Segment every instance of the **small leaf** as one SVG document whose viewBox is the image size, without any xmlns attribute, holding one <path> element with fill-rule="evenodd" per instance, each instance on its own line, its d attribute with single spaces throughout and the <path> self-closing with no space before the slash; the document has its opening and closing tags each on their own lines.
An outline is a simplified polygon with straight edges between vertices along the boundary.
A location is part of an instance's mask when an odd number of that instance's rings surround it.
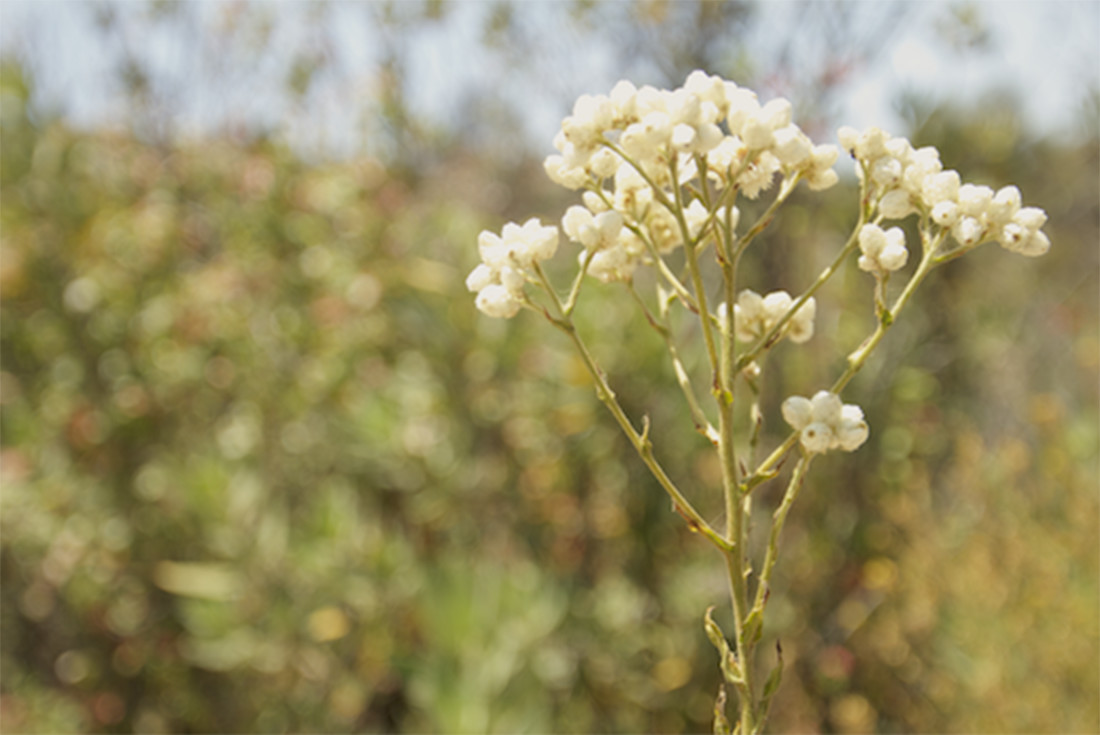
<svg viewBox="0 0 1100 735">
<path fill-rule="evenodd" d="M 744 492 L 749 492 L 757 486 L 774 478 L 779 474 L 779 468 L 783 465 L 781 463 L 769 471 L 760 472 L 749 477 L 743 484 Z"/>
<path fill-rule="evenodd" d="M 765 683 L 759 707 L 759 715 L 757 719 L 759 725 L 762 726 L 767 717 L 770 707 L 772 698 L 778 689 L 782 680 L 783 660 L 782 649 L 778 640 L 776 643 L 777 659 L 777 663 L 770 673 Z"/>
<path fill-rule="evenodd" d="M 720 658 L 720 667 L 726 680 L 730 683 L 737 685 L 745 685 L 744 676 L 735 654 L 730 648 L 729 644 L 721 630 L 711 617 L 715 607 L 710 605 L 705 614 L 704 625 L 708 638 L 718 651 Z"/>
<path fill-rule="evenodd" d="M 718 625 L 713 621 L 712 616 L 715 606 L 711 605 L 706 611 L 704 624 L 707 635 L 712 644 L 718 649 L 720 655 L 724 657 L 730 650 L 728 642 Z"/>
<path fill-rule="evenodd" d="M 719 690 L 714 707 L 714 718 L 713 729 L 714 735 L 731 735 L 731 730 L 729 721 L 725 713 L 725 707 L 727 698 L 724 684 L 720 684 Z"/>
<path fill-rule="evenodd" d="M 721 665 L 721 669 L 726 680 L 730 683 L 740 687 L 745 686 L 745 679 L 735 653 L 730 650 L 727 655 L 722 659 Z"/>
<path fill-rule="evenodd" d="M 749 647 L 754 646 L 759 640 L 762 634 L 762 607 L 755 607 L 746 618 L 743 630 L 743 639 Z"/>
<path fill-rule="evenodd" d="M 770 698 L 776 692 L 781 682 L 783 665 L 781 649 L 777 645 L 778 655 L 779 659 L 777 664 L 770 673 L 764 687 L 764 698 Z"/>
</svg>

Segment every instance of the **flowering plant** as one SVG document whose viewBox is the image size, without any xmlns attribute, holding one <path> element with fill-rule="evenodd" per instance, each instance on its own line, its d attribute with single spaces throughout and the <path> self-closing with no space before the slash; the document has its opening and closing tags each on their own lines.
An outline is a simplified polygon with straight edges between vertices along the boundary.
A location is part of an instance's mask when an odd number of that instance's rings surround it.
<svg viewBox="0 0 1100 735">
<path fill-rule="evenodd" d="M 716 732 L 761 733 L 782 674 L 782 654 L 761 683 L 754 664 L 784 523 L 814 458 L 831 450 L 856 451 L 870 432 L 860 407 L 841 402 L 840 393 L 862 367 L 931 270 L 991 240 L 1016 253 L 1035 257 L 1049 250 L 1042 209 L 1022 206 L 1020 190 L 963 183 L 958 173 L 944 168 L 935 147 L 913 148 L 909 141 L 872 128 L 861 132 L 847 126 L 838 130 L 839 146 L 814 144 L 791 119 L 791 103 L 781 98 L 761 104 L 754 92 L 698 70 L 672 91 L 620 82 L 606 95 L 580 97 L 555 138 L 557 153 L 546 158 L 545 171 L 554 182 L 582 193 L 582 204 L 567 208 L 560 229 L 578 247 L 578 269 L 563 297 L 541 265 L 558 252 L 559 228 L 533 219 L 479 235 L 481 262 L 466 279 L 479 309 L 490 317 L 511 318 L 525 308 L 541 314 L 570 339 L 595 383 L 596 391 L 688 526 L 708 540 L 725 558 L 735 630 L 729 638 L 712 619 L 713 606 L 704 616 L 704 630 L 719 652 L 724 681 L 736 691 L 739 715 L 732 726 L 727 718 L 725 685 L 720 689 L 714 711 Z M 572 318 L 588 277 L 623 285 L 664 343 L 697 430 L 710 441 L 719 457 L 726 518 L 721 530 L 707 522 L 655 457 L 648 415 L 637 424 L 625 412 Z M 792 394 L 780 406 L 791 433 L 766 457 L 752 467 L 763 424 L 758 388 L 764 356 L 782 339 L 799 344 L 813 338 L 817 292 L 858 248 L 858 267 L 873 277 L 874 330 L 852 351 L 836 381 L 808 397 Z M 842 149 L 853 157 L 860 190 L 857 222 L 835 258 L 797 297 L 779 289 L 766 294 L 738 288 L 740 259 L 801 182 L 816 192 L 838 183 L 833 167 Z M 756 488 L 778 476 L 781 462 L 797 448 L 797 458 L 782 499 L 773 514 L 763 559 L 755 565 L 748 552 L 748 521 Z M 709 369 L 711 405 L 701 399 L 685 368 L 670 313 L 677 308 L 696 316 Z M 921 257 L 892 301 L 888 281 L 909 262 L 910 245 L 901 227 L 883 228 L 883 222 L 915 216 Z M 742 223 L 739 197 L 754 200 L 774 190 L 774 196 L 753 223 Z M 642 268 L 656 272 L 656 292 L 650 301 L 637 292 L 634 276 Z M 735 417 L 746 410 L 751 418 L 748 444 L 735 442 Z"/>
</svg>

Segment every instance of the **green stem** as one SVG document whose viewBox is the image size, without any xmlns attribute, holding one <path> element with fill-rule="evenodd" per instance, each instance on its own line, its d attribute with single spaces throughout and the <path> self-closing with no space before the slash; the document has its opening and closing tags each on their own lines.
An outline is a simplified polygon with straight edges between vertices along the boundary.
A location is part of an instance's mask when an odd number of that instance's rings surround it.
<svg viewBox="0 0 1100 735">
<path fill-rule="evenodd" d="M 726 538 L 731 547 L 725 554 L 730 597 L 736 631 L 735 646 L 740 666 L 742 681 L 738 688 L 741 733 L 752 733 L 757 725 L 755 718 L 756 697 L 751 643 L 743 633 L 748 613 L 748 593 L 746 581 L 747 561 L 747 511 L 739 485 L 739 471 L 736 459 L 734 435 L 735 377 L 734 365 L 736 344 L 733 334 L 733 303 L 736 286 L 737 261 L 733 246 L 731 201 L 727 206 L 725 221 L 715 234 L 717 258 L 721 269 L 727 310 L 724 328 L 720 330 L 721 345 L 715 390 L 719 411 L 719 442 L 717 448 L 720 460 L 726 516 Z"/>
<path fill-rule="evenodd" d="M 863 211 L 847 241 L 841 250 L 831 263 L 819 274 L 817 278 L 801 296 L 795 300 L 785 314 L 757 341 L 753 347 L 741 355 L 736 364 L 736 371 L 742 370 L 762 352 L 774 343 L 777 335 L 783 330 L 789 321 L 794 315 L 834 274 L 857 246 L 859 231 L 866 222 Z"/>
<path fill-rule="evenodd" d="M 631 281 L 628 289 L 642 310 L 648 322 L 665 342 L 674 370 L 679 385 L 691 412 L 696 429 L 715 445 L 719 440 L 718 433 L 709 420 L 695 396 L 689 377 L 674 342 L 667 312 L 663 313 L 663 318 L 660 322 L 649 310 Z"/>
<path fill-rule="evenodd" d="M 881 313 L 875 331 L 854 351 L 848 357 L 848 366 L 830 390 L 835 393 L 839 393 L 863 366 L 870 355 L 896 320 L 901 311 L 909 301 L 916 289 L 932 269 L 938 264 L 935 257 L 939 245 L 946 233 L 942 232 L 930 243 L 925 243 L 922 260 L 891 308 Z M 922 240 L 926 237 L 922 234 Z"/>
<path fill-rule="evenodd" d="M 759 609 L 762 613 L 768 594 L 772 572 L 777 559 L 779 538 L 784 526 L 788 514 L 803 484 L 806 472 L 813 458 L 812 454 L 803 454 L 802 458 L 795 467 L 782 500 L 773 515 L 773 520 L 764 562 L 759 577 L 754 601 L 753 610 Z"/>
<path fill-rule="evenodd" d="M 684 210 L 681 188 L 677 184 L 678 171 L 675 156 L 670 160 L 670 175 L 673 181 L 674 206 L 671 210 L 678 224 L 684 245 L 686 260 L 699 310 L 699 316 L 707 352 L 712 370 L 714 388 L 717 394 L 719 383 L 719 361 L 705 289 L 697 255 L 697 243 L 692 236 L 683 214 Z"/>
<path fill-rule="evenodd" d="M 848 366 L 829 390 L 834 393 L 839 393 L 859 371 L 908 303 L 916 289 L 928 274 L 939 262 L 935 257 L 941 243 L 946 236 L 946 231 L 941 231 L 931 241 L 927 241 L 927 236 L 922 231 L 923 255 L 921 262 L 890 309 L 881 313 L 875 331 L 861 343 L 859 347 L 848 356 Z M 750 479 L 767 476 L 798 441 L 798 431 L 792 431 L 782 443 L 756 468 Z"/>
<path fill-rule="evenodd" d="M 611 413 L 647 467 L 671 499 L 675 510 L 683 517 L 693 531 L 700 533 L 719 549 L 725 551 L 730 547 L 725 539 L 710 526 L 676 486 L 655 457 L 650 439 L 648 418 L 643 420 L 643 431 L 637 431 L 622 408 L 607 381 L 604 372 L 600 369 L 577 330 L 570 316 L 564 313 L 562 302 L 553 288 L 540 265 L 536 262 L 535 269 L 539 282 L 550 297 L 557 313 L 556 317 L 544 310 L 544 314 L 553 325 L 567 335 L 573 343 L 587 370 L 595 382 L 597 395 Z"/>
<path fill-rule="evenodd" d="M 583 279 L 587 273 L 588 268 L 597 251 L 590 250 L 586 252 L 584 259 L 572 284 L 568 298 L 561 308 L 563 314 L 567 316 L 571 314 L 575 307 L 579 294 Z"/>
<path fill-rule="evenodd" d="M 752 226 L 748 228 L 741 238 L 737 248 L 739 254 L 745 250 L 750 242 L 771 224 L 776 211 L 785 201 L 794 190 L 801 178 L 801 173 L 797 173 L 790 178 L 785 178 L 782 182 L 777 196 Z"/>
</svg>

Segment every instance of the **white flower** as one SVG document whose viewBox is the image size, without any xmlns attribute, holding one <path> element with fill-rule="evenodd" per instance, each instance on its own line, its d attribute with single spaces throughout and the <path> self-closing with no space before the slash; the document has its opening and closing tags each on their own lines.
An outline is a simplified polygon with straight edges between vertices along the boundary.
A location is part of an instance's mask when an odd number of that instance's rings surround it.
<svg viewBox="0 0 1100 735">
<path fill-rule="evenodd" d="M 668 114 L 662 111 L 655 110 L 647 113 L 637 122 L 630 124 L 624 131 L 620 139 L 619 144 L 628 155 L 636 160 L 643 161 L 651 159 L 669 142 L 673 127 L 672 122 Z"/>
<path fill-rule="evenodd" d="M 1013 216 L 1011 221 L 1002 228 L 998 241 L 1002 246 L 1009 250 L 1026 256 L 1033 257 L 1045 254 L 1050 248 L 1050 241 L 1044 232 L 1040 229 L 1045 223 L 1047 219 L 1046 213 L 1041 209 L 1034 207 L 1025 207 L 1018 210 Z"/>
<path fill-rule="evenodd" d="M 645 220 L 646 227 L 649 231 L 652 241 L 660 253 L 665 254 L 672 252 L 683 244 L 680 227 L 674 215 L 665 208 L 651 207 Z"/>
<path fill-rule="evenodd" d="M 614 246 L 597 251 L 593 256 L 589 264 L 587 273 L 605 283 L 629 280 L 639 261 L 630 254 L 624 244 L 620 243 Z M 580 257 L 585 257 L 583 252 Z"/>
<path fill-rule="evenodd" d="M 903 188 L 897 188 L 886 193 L 879 202 L 878 211 L 887 219 L 901 219 L 916 211 L 912 203 L 909 192 Z"/>
<path fill-rule="evenodd" d="M 615 110 L 609 98 L 605 96 L 581 95 L 574 105 L 573 114 L 562 121 L 562 131 L 567 141 L 573 144 L 578 150 L 585 151 L 592 150 L 599 146 L 603 132 L 611 126 Z"/>
<path fill-rule="evenodd" d="M 563 156 L 555 154 L 547 157 L 544 161 L 544 170 L 551 181 L 568 189 L 575 190 L 584 186 L 588 177 L 587 173 L 583 167 L 574 168 L 567 165 Z"/>
<path fill-rule="evenodd" d="M 570 239 L 581 244 L 588 250 L 598 250 L 610 246 L 616 242 L 623 227 L 623 219 L 621 214 L 615 210 L 604 211 L 595 215 L 585 206 L 574 205 L 567 209 L 562 221 L 562 229 Z"/>
<path fill-rule="evenodd" d="M 851 126 L 843 126 L 837 130 L 837 137 L 841 147 L 851 155 L 856 156 L 856 147 L 858 143 L 860 134 L 858 130 Z"/>
<path fill-rule="evenodd" d="M 693 199 L 691 203 L 684 211 L 684 218 L 692 238 L 698 237 L 697 236 L 709 217 L 709 213 L 705 205 L 698 199 Z M 722 221 L 718 218 L 723 213 L 719 211 L 716 215 L 715 221 Z"/>
<path fill-rule="evenodd" d="M 968 216 L 961 216 L 951 229 L 952 236 L 959 244 L 965 247 L 970 247 L 980 244 L 984 233 L 984 228 L 982 224 L 978 219 Z"/>
<path fill-rule="evenodd" d="M 724 86 L 726 103 L 725 111 L 727 124 L 732 135 L 739 136 L 747 119 L 759 112 L 760 106 L 756 93 L 746 88 L 737 87 L 733 82 L 726 82 Z"/>
<path fill-rule="evenodd" d="M 792 342 L 798 344 L 803 343 L 811 339 L 814 333 L 814 321 L 816 314 L 816 300 L 811 296 L 795 313 L 789 321 L 786 330 L 787 337 Z"/>
<path fill-rule="evenodd" d="M 779 129 L 774 132 L 774 147 L 773 152 L 783 166 L 790 168 L 797 168 L 811 159 L 814 151 L 812 142 L 796 125 L 790 124 Z"/>
<path fill-rule="evenodd" d="M 737 302 L 734 306 L 734 331 L 737 339 L 743 342 L 750 342 L 762 336 L 767 330 L 764 320 L 763 311 L 763 298 L 757 293 L 749 289 L 745 289 L 739 294 Z"/>
<path fill-rule="evenodd" d="M 621 158 L 609 148 L 599 148 L 589 159 L 585 170 L 598 178 L 603 179 L 613 176 L 621 163 Z"/>
<path fill-rule="evenodd" d="M 616 128 L 624 127 L 636 120 L 635 107 L 635 101 L 638 91 L 634 84 L 626 80 L 620 80 L 611 90 L 609 97 L 613 110 L 614 123 Z"/>
<path fill-rule="evenodd" d="M 499 237 L 488 231 L 482 232 L 479 238 L 483 261 L 492 267 L 496 267 L 513 262 L 522 267 L 530 267 L 534 261 L 548 260 L 556 252 L 559 236 L 557 228 L 553 226 L 543 226 L 538 218 L 531 218 L 521 226 L 511 222 L 505 225 Z"/>
<path fill-rule="evenodd" d="M 750 199 L 756 199 L 762 191 L 769 189 L 774 181 L 775 175 L 781 167 L 778 159 L 768 151 L 763 151 L 757 156 L 755 161 L 746 167 L 737 180 L 743 194 Z"/>
<path fill-rule="evenodd" d="M 653 199 L 653 192 L 649 185 L 637 170 L 632 165 L 623 162 L 616 172 L 614 178 L 615 193 L 613 203 L 614 209 L 636 220 L 641 218 L 647 207 Z"/>
<path fill-rule="evenodd" d="M 522 303 L 509 289 L 500 284 L 490 284 L 481 289 L 478 293 L 476 300 L 476 307 L 488 316 L 496 318 L 510 318 L 520 311 Z"/>
<path fill-rule="evenodd" d="M 609 211 L 610 207 L 605 201 L 603 197 L 595 191 L 589 190 L 582 193 L 582 200 L 584 204 L 594 215 L 602 212 Z M 607 192 L 601 192 L 606 196 Z"/>
<path fill-rule="evenodd" d="M 493 271 L 487 264 L 481 263 L 468 275 L 465 283 L 468 290 L 472 292 L 478 292 L 490 285 L 495 281 Z"/>
<path fill-rule="evenodd" d="M 807 185 L 811 190 L 818 191 L 826 189 L 834 185 L 839 179 L 838 175 L 832 168 L 839 156 L 839 150 L 835 145 L 824 144 L 814 146 L 806 175 Z"/>
<path fill-rule="evenodd" d="M 835 449 L 854 451 L 866 441 L 869 431 L 861 409 L 855 405 L 842 403 L 840 397 L 828 391 L 820 391 L 810 399 L 800 396 L 791 396 L 782 403 L 782 416 L 798 432 L 800 441 L 807 452 L 820 453 Z"/>
<path fill-rule="evenodd" d="M 957 201 L 961 183 L 958 173 L 952 170 L 938 172 L 925 178 L 921 187 L 921 195 L 927 207 L 932 208 L 937 204 L 944 201 Z"/>
<path fill-rule="evenodd" d="M 749 342 L 759 339 L 769 332 L 790 309 L 794 301 L 786 291 L 774 291 L 763 297 L 747 288 L 739 294 L 737 302 L 734 306 L 734 331 L 737 339 L 743 342 Z M 785 328 L 787 337 L 794 343 L 803 343 L 812 337 L 814 329 L 814 318 L 816 314 L 816 301 L 811 297 L 792 316 Z"/>
<path fill-rule="evenodd" d="M 904 232 L 898 226 L 885 231 L 875 224 L 866 224 L 860 230 L 858 241 L 862 254 L 858 261 L 860 269 L 877 274 L 900 269 L 907 263 L 908 252 L 905 246 Z"/>
<path fill-rule="evenodd" d="M 1009 249 L 1016 253 L 1031 257 L 1036 257 L 1044 254 L 1049 251 L 1051 244 L 1049 239 L 1045 233 L 1041 231 L 1030 232 L 1028 237 Z"/>
<path fill-rule="evenodd" d="M 708 153 L 708 178 L 715 180 L 720 184 L 726 184 L 730 175 L 730 169 L 739 166 L 741 161 L 748 155 L 748 149 L 737 136 L 725 136 L 718 146 Z"/>
<path fill-rule="evenodd" d="M 1047 216 L 1044 210 L 1036 207 L 1024 207 L 1017 212 L 1013 218 L 1014 221 L 1031 230 L 1038 230 L 1047 222 Z"/>
<path fill-rule="evenodd" d="M 937 203 L 931 210 L 931 217 L 934 222 L 942 227 L 951 227 L 958 219 L 959 215 L 958 206 L 954 201 L 949 200 L 945 200 Z"/>
<path fill-rule="evenodd" d="M 924 180 L 928 177 L 936 174 L 942 171 L 942 164 L 940 160 L 938 150 L 930 146 L 910 151 L 902 179 L 901 186 L 914 196 L 920 196 Z"/>
<path fill-rule="evenodd" d="M 514 223 L 506 223 L 500 235 L 485 230 L 479 234 L 478 245 L 482 261 L 467 277 L 466 285 L 469 290 L 478 292 L 475 304 L 485 315 L 501 318 L 508 318 L 515 315 L 521 309 L 523 297 L 522 292 L 527 279 L 527 270 L 533 267 L 535 262 L 551 258 L 556 251 L 559 237 L 557 227 L 543 226 L 537 218 L 531 218 L 521 226 Z"/>
<path fill-rule="evenodd" d="M 891 187 L 899 183 L 901 179 L 903 171 L 903 167 L 901 161 L 896 158 L 889 156 L 882 156 L 874 161 L 870 170 L 870 174 L 873 181 L 885 187 Z"/>
<path fill-rule="evenodd" d="M 1010 185 L 998 190 L 991 202 L 987 212 L 988 220 L 997 225 L 1002 226 L 1010 222 L 1019 211 L 1021 207 L 1022 199 L 1019 189 L 1015 186 Z"/>
<path fill-rule="evenodd" d="M 838 139 L 844 149 L 861 161 L 871 162 L 880 157 L 887 154 L 886 143 L 890 137 L 877 127 L 871 127 L 862 132 L 848 126 L 844 126 L 838 130 Z"/>
<path fill-rule="evenodd" d="M 724 80 L 716 75 L 709 75 L 701 70 L 695 70 L 689 74 L 684 83 L 684 89 L 698 97 L 701 102 L 713 105 L 716 109 L 719 117 L 724 114 L 723 108 L 729 107 L 726 97 Z"/>
<path fill-rule="evenodd" d="M 967 183 L 962 185 L 959 190 L 957 200 L 961 214 L 981 220 L 986 217 L 993 200 L 994 192 L 990 187 L 971 184 Z"/>
</svg>

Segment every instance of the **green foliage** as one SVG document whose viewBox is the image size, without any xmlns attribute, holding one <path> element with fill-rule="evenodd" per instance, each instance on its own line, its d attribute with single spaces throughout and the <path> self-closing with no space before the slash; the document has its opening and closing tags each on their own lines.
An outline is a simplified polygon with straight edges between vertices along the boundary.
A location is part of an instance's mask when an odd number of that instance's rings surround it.
<svg viewBox="0 0 1100 735">
<path fill-rule="evenodd" d="M 447 187 L 432 176 L 400 177 L 373 160 L 308 166 L 279 144 L 222 139 L 154 148 L 126 134 L 83 133 L 32 118 L 28 82 L 11 65 L 3 68 L 0 298 L 2 514 L 0 518 L 0 728 L 9 732 L 705 731 L 721 677 L 697 612 L 726 598 L 725 581 L 704 543 L 687 531 L 602 408 L 564 339 L 544 326 L 479 318 L 461 282 L 475 261 L 476 232 L 500 218 L 469 202 L 501 175 L 465 158 L 446 162 Z M 849 394 L 866 409 L 873 437 L 859 455 L 822 459 L 787 524 L 788 550 L 774 577 L 768 636 L 781 638 L 786 669 L 771 708 L 776 731 L 1088 731 L 1097 727 L 1097 371 L 1095 147 L 1036 146 L 1016 137 L 997 165 L 1050 215 L 1051 254 L 1026 264 L 990 247 L 939 270 Z M 582 330 L 601 332 L 600 357 L 625 408 L 668 432 L 654 439 L 662 460 L 710 518 L 720 518 L 717 472 L 674 391 L 663 352 L 621 293 L 592 284 L 578 317 Z M 805 209 L 747 265 L 775 283 L 804 279 L 820 265 L 783 259 L 785 240 L 843 232 L 825 197 L 824 210 Z M 854 271 L 823 299 L 871 319 L 865 285 Z M 810 360 L 783 369 L 809 389 L 831 370 L 808 343 Z M 945 139 L 986 139 L 964 122 L 944 129 Z M 859 336 L 851 316 L 818 328 Z M 537 189 L 519 171 L 512 182 L 516 200 Z M 961 169 L 964 154 L 921 135 Z M 758 512 L 769 513 L 776 489 L 762 486 Z"/>
</svg>

